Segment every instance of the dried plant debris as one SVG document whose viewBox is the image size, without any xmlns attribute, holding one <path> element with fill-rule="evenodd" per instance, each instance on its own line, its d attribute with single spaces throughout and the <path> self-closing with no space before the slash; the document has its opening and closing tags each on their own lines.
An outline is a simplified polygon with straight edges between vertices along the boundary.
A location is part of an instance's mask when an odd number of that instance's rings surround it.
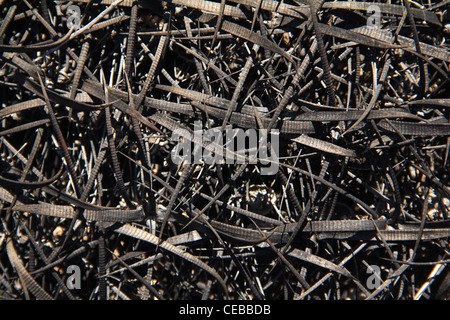
<svg viewBox="0 0 450 320">
<path fill-rule="evenodd" d="M 174 299 L 293 299 L 316 300 L 371 299 L 449 299 L 450 178 L 450 90 L 450 1 L 392 1 L 388 3 L 359 1 L 274 0 L 62 1 L 4 0 L 0 2 L 0 80 L 1 84 L 0 173 L 0 299 L 147 299 L 151 300 Z"/>
</svg>

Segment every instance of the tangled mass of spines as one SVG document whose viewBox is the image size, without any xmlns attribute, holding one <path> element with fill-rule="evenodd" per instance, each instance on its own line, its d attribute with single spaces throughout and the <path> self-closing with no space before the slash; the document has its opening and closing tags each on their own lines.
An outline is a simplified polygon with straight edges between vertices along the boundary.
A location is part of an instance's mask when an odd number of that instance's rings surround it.
<svg viewBox="0 0 450 320">
<path fill-rule="evenodd" d="M 0 145 L 0 298 L 5 299 L 318 299 L 447 299 L 450 273 L 446 267 L 450 230 L 448 65 L 450 61 L 448 5 L 446 1 L 411 2 L 319 1 L 180 0 L 158 1 L 0 1 L 1 110 Z M 247 142 L 229 147 L 226 133 L 242 132 Z M 189 148 L 195 161 L 173 157 L 182 143 Z M 258 137 L 265 132 L 268 138 L 264 147 L 249 138 L 254 133 Z M 219 132 L 221 140 L 199 137 L 198 133 Z M 264 172 L 269 163 L 277 163 L 273 172 Z M 220 162 L 219 155 L 231 156 Z"/>
</svg>

